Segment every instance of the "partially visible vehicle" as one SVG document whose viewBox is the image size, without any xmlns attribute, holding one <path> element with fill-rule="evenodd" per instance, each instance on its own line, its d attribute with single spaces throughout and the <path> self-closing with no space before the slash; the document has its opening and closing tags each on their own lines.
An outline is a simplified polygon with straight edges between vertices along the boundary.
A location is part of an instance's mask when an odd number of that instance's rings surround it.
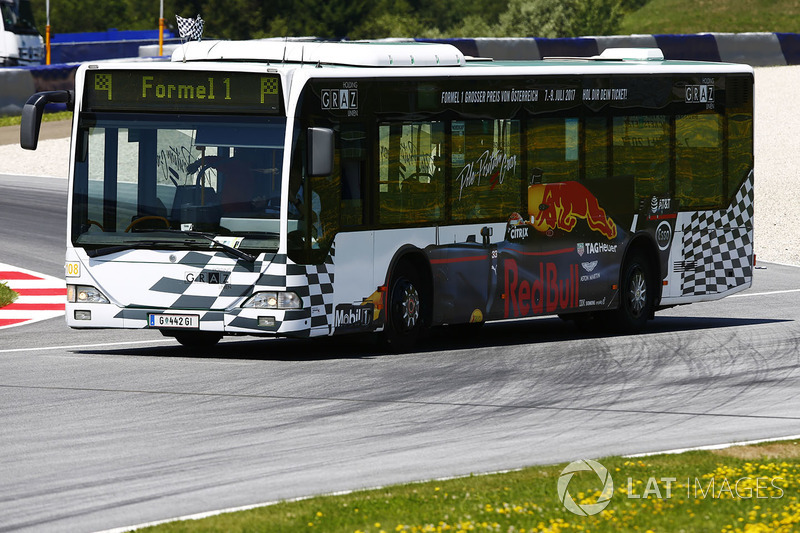
<svg viewBox="0 0 800 533">
<path fill-rule="evenodd" d="M 41 64 L 45 56 L 44 42 L 35 24 L 30 0 L 0 0 L 0 61 L 0 66 L 16 66 L 37 65 Z"/>
</svg>

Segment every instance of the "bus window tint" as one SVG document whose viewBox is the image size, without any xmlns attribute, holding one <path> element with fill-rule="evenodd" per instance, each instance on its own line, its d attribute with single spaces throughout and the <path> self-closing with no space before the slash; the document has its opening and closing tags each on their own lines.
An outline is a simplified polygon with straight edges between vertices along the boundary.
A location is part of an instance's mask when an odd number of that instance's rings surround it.
<svg viewBox="0 0 800 533">
<path fill-rule="evenodd" d="M 521 209 L 521 155 L 520 122 L 516 120 L 474 120 L 470 121 L 452 121 L 451 126 L 452 133 L 451 154 L 451 200 L 452 217 L 454 221 L 505 220 L 511 213 Z"/>
<path fill-rule="evenodd" d="M 585 120 L 585 175 L 587 179 L 607 178 L 609 174 L 609 148 L 608 119 L 605 117 L 590 117 Z"/>
<path fill-rule="evenodd" d="M 379 197 L 378 216 L 380 224 L 417 224 L 441 221 L 444 216 L 444 200 L 445 188 L 442 158 L 444 139 L 444 124 L 440 122 L 426 122 L 424 123 L 381 124 L 379 128 Z"/>
<path fill-rule="evenodd" d="M 664 115 L 651 115 L 647 116 L 636 116 L 614 117 L 613 122 L 613 176 L 630 176 L 634 178 L 636 197 L 640 199 L 658 195 L 665 195 L 669 193 L 670 149 L 670 130 L 668 118 Z"/>
<path fill-rule="evenodd" d="M 341 197 L 341 225 L 345 227 L 362 225 L 364 221 L 364 205 L 365 191 L 364 183 L 366 172 L 366 152 L 365 143 L 366 135 L 363 124 L 343 125 L 341 133 L 340 163 Z"/>
<path fill-rule="evenodd" d="M 753 148 L 752 144 L 753 134 L 753 121 L 752 108 L 728 110 L 727 124 L 728 130 L 728 168 L 727 177 L 729 181 L 727 189 L 729 195 L 734 194 L 742 180 L 746 178 L 753 166 Z"/>
<path fill-rule="evenodd" d="M 712 111 L 705 113 L 680 116 L 676 118 L 676 197 L 681 208 L 693 208 L 718 207 L 723 205 L 723 156 L 721 132 L 721 117 Z"/>
<path fill-rule="evenodd" d="M 547 183 L 577 180 L 579 175 L 579 160 L 578 156 L 579 148 L 578 120 L 573 118 L 536 118 L 532 121 L 533 127 L 529 132 L 528 140 L 529 156 L 529 166 L 542 170 L 542 182 Z"/>
</svg>

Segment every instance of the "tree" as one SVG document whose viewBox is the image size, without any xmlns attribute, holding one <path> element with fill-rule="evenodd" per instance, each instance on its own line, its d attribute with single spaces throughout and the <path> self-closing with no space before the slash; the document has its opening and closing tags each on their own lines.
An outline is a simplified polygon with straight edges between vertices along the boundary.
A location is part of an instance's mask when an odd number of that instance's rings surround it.
<svg viewBox="0 0 800 533">
<path fill-rule="evenodd" d="M 206 21 L 205 38 L 247 39 L 271 36 L 314 36 L 331 39 L 401 37 L 480 37 L 523 36 L 562 37 L 616 33 L 621 20 L 622 6 L 629 11 L 649 0 L 436 0 L 286 0 L 164 0 L 164 11 L 167 27 L 176 31 L 175 15 L 192 18 L 199 14 Z M 158 24 L 159 0 L 51 0 L 51 22 L 55 33 L 102 31 L 109 29 L 156 29 Z M 45 2 L 34 2 L 35 16 L 42 30 L 45 22 Z"/>
<path fill-rule="evenodd" d="M 507 11 L 500 16 L 500 23 L 495 33 L 499 35 L 524 37 L 531 36 L 551 38 L 562 37 L 573 37 L 583 35 L 602 35 L 616 32 L 621 22 L 622 14 L 619 0 L 510 0 Z"/>
</svg>

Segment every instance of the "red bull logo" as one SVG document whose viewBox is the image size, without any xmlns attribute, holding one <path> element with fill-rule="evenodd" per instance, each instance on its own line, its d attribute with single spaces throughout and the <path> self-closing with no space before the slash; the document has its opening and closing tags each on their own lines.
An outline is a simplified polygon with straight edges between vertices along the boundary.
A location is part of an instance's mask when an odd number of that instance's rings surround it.
<svg viewBox="0 0 800 533">
<path fill-rule="evenodd" d="M 617 237 L 617 226 L 600 205 L 592 193 L 577 181 L 569 181 L 560 183 L 544 184 L 533 184 L 528 189 L 528 209 L 534 227 L 541 232 L 546 232 L 557 228 L 566 231 L 572 231 L 576 224 L 578 218 L 584 219 L 592 230 L 599 232 L 609 239 Z"/>
<path fill-rule="evenodd" d="M 539 274 L 536 280 L 521 279 L 518 263 L 513 259 L 506 259 L 504 263 L 505 291 L 504 295 L 505 307 L 505 318 L 521 317 L 549 313 L 553 313 L 579 307 L 579 273 L 577 264 L 569 265 L 569 273 L 568 277 L 559 276 L 557 265 L 551 262 L 539 263 Z"/>
</svg>

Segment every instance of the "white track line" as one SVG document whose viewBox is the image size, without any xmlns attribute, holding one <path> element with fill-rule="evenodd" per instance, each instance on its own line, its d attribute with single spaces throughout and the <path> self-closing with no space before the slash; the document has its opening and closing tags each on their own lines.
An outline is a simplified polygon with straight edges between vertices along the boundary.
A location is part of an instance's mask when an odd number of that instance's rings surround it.
<svg viewBox="0 0 800 533">
<path fill-rule="evenodd" d="M 36 347 L 9 349 L 0 349 L 0 354 L 5 353 L 9 353 L 31 351 L 41 351 L 67 349 L 79 349 L 133 345 L 146 344 L 152 344 L 169 342 L 169 339 L 163 338 L 164 339 L 159 339 L 139 341 L 131 341 L 111 343 L 90 344 L 61 346 Z"/>
<path fill-rule="evenodd" d="M 729 298 L 746 297 L 753 296 L 761 296 L 779 294 L 784 294 L 791 293 L 800 292 L 800 289 L 787 289 L 785 290 L 781 290 L 764 292 L 750 293 L 739 293 L 727 297 Z"/>
</svg>

